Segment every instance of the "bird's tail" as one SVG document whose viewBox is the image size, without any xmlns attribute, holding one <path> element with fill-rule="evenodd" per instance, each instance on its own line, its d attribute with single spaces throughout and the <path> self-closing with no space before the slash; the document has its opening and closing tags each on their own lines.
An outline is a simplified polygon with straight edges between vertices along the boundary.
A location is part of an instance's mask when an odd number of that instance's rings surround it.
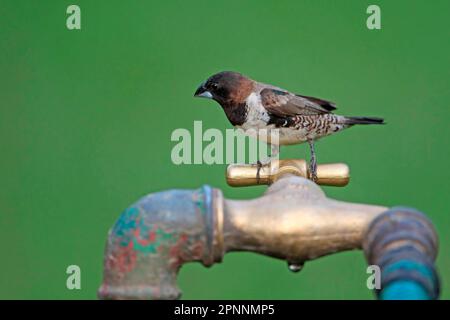
<svg viewBox="0 0 450 320">
<path fill-rule="evenodd" d="M 359 124 L 385 124 L 383 118 L 371 117 L 345 117 L 345 120 L 346 124 L 350 125 Z"/>
</svg>

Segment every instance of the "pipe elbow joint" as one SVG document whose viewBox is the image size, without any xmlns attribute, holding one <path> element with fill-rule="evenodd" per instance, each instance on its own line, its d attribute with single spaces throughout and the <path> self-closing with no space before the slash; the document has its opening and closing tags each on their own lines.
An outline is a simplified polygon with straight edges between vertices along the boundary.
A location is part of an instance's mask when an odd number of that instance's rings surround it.
<svg viewBox="0 0 450 320">
<path fill-rule="evenodd" d="M 210 266 L 216 261 L 220 261 L 222 257 L 221 247 L 215 232 L 218 226 L 217 215 L 211 214 L 220 201 L 215 200 L 221 197 L 221 192 L 208 186 L 195 190 L 171 190 L 147 195 L 125 210 L 109 232 L 105 251 L 104 266 L 104 281 L 98 292 L 99 299 L 178 299 L 181 293 L 177 286 L 176 281 L 177 274 L 182 264 L 192 261 L 200 261 L 206 266 Z"/>
</svg>

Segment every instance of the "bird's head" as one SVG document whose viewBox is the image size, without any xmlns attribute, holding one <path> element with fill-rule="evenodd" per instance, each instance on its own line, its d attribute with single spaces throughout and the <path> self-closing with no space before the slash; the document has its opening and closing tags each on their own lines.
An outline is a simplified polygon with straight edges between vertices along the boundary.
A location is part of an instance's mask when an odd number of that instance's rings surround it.
<svg viewBox="0 0 450 320">
<path fill-rule="evenodd" d="M 242 103 L 248 96 L 252 92 L 254 81 L 237 72 L 225 71 L 213 75 L 210 77 L 198 87 L 194 95 L 196 97 L 200 97 L 212 99 L 216 101 L 223 106 L 229 104 Z"/>
</svg>

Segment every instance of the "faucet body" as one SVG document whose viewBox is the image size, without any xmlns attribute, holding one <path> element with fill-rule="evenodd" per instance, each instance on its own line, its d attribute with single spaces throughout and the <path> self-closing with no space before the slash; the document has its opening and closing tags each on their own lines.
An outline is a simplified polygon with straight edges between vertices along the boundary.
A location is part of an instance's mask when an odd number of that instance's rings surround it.
<svg viewBox="0 0 450 320">
<path fill-rule="evenodd" d="M 389 211 L 386 207 L 372 205 L 348 203 L 327 198 L 319 186 L 302 176 L 304 171 L 280 168 L 274 181 L 260 198 L 249 200 L 237 200 L 225 199 L 221 191 L 207 186 L 194 190 L 170 190 L 147 195 L 125 210 L 109 233 L 104 260 L 104 279 L 98 293 L 101 299 L 177 299 L 182 295 L 176 284 L 177 273 L 183 264 L 196 261 L 208 266 L 221 261 L 224 253 L 234 251 L 250 251 L 285 260 L 292 266 L 301 267 L 306 261 L 344 250 L 364 249 L 368 262 L 382 266 L 382 284 L 390 290 L 378 290 L 377 294 L 380 299 L 400 296 L 405 288 L 414 288 L 412 297 L 435 299 L 439 293 L 439 281 L 433 265 L 437 250 L 437 236 L 430 221 L 423 215 L 412 214 L 406 209 Z M 245 185 L 249 185 L 248 172 L 234 171 Z"/>
<path fill-rule="evenodd" d="M 306 261 L 314 259 L 334 252 L 361 248 L 363 235 L 366 227 L 375 216 L 386 210 L 386 207 L 348 203 L 327 198 L 319 186 L 304 178 L 290 176 L 279 180 L 270 186 L 262 197 L 251 200 L 224 200 L 224 224 L 223 231 L 224 235 L 225 251 L 251 251 L 282 259 L 294 264 L 302 264 Z"/>
<path fill-rule="evenodd" d="M 385 207 L 346 203 L 326 198 L 322 190 L 312 182 L 306 179 L 294 176 L 289 176 L 274 183 L 261 198 L 250 200 L 226 200 L 220 190 L 205 186 L 196 190 L 173 190 L 151 194 L 141 199 L 124 212 L 109 233 L 104 260 L 104 280 L 99 292 L 100 299 L 175 299 L 181 295 L 176 283 L 177 272 L 184 263 L 198 261 L 208 266 L 221 261 L 224 254 L 230 251 L 251 251 L 286 260 L 291 263 L 302 264 L 306 261 L 338 251 L 361 248 L 365 228 L 376 215 L 384 211 Z"/>
</svg>

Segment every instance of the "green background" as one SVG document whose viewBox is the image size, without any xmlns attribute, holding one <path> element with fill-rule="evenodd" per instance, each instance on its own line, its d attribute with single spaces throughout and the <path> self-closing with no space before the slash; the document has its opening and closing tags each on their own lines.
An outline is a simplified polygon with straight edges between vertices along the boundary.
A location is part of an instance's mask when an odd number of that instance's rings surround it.
<svg viewBox="0 0 450 320">
<path fill-rule="evenodd" d="M 326 98 L 337 102 L 340 114 L 385 117 L 387 125 L 354 128 L 319 141 L 316 147 L 319 162 L 347 162 L 352 169 L 352 182 L 345 188 L 324 188 L 328 196 L 346 201 L 416 207 L 429 215 L 439 231 L 441 247 L 437 263 L 442 277 L 442 298 L 450 298 L 450 214 L 447 203 L 449 195 L 449 68 L 450 47 L 448 18 L 450 1 L 221 1 L 21 1 L 1 0 L 0 8 L 0 298 L 93 299 L 101 282 L 103 251 L 107 233 L 123 209 L 147 193 L 172 188 L 196 188 L 206 183 L 222 189 L 227 197 L 243 199 L 256 197 L 264 193 L 265 187 L 234 189 L 226 185 L 224 177 L 225 165 L 172 165 L 170 155 L 174 143 L 169 140 L 175 127 L 193 129 L 193 120 L 203 120 L 203 128 L 231 128 L 221 109 L 214 102 L 192 98 L 194 90 L 210 74 L 223 70 L 236 70 L 261 81 L 275 84 L 295 92 Z M 289 273 L 285 262 L 250 253 L 227 253 L 223 262 L 208 269 L 197 263 L 185 265 L 178 276 L 183 298 L 340 299 L 373 299 L 373 293 L 366 288 L 366 264 L 361 252 L 355 251 L 328 256 L 308 263 L 300 274 Z M 366 7 L 375 2 L 382 11 L 382 30 L 372 32 L 366 28 Z M 69 31 L 66 27 L 66 7 L 73 2 L 81 6 L 82 30 Z M 81 290 L 66 290 L 66 266 L 77 264 L 82 269 Z M 306 145 L 282 148 L 282 158 L 307 157 L 309 153 Z"/>
</svg>

